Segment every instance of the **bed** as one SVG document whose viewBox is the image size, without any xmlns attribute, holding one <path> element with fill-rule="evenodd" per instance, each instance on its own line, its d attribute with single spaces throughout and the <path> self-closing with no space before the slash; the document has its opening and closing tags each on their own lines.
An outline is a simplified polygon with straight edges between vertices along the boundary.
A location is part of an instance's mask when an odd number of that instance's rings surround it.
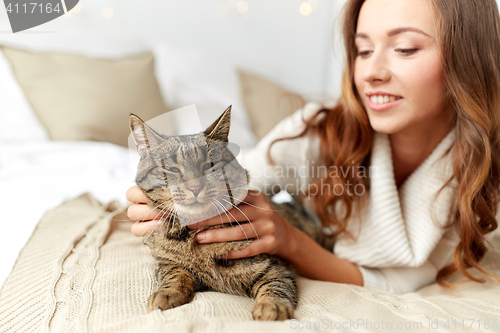
<svg viewBox="0 0 500 333">
<path fill-rule="evenodd" d="M 367 332 L 393 329 L 410 332 L 433 331 L 500 331 L 500 284 L 489 280 L 483 284 L 471 282 L 458 275 L 450 277 L 457 289 L 449 290 L 434 284 L 412 293 L 397 295 L 374 289 L 299 278 L 300 300 L 293 320 L 272 323 L 252 321 L 251 314 L 253 299 L 213 292 L 198 292 L 193 302 L 168 311 L 146 312 L 147 299 L 157 286 L 153 276 L 154 263 L 143 247 L 141 240 L 130 233 L 132 223 L 126 216 L 125 190 L 133 184 L 138 157 L 121 138 L 99 137 L 103 131 L 75 126 L 70 131 L 50 122 L 50 115 L 42 116 L 48 92 L 36 90 L 35 74 L 21 71 L 27 66 L 16 64 L 19 59 L 39 61 L 49 56 L 53 65 L 62 56 L 3 47 L 0 55 L 0 90 L 5 93 L 0 100 L 0 178 L 3 225 L 0 242 L 2 256 L 0 302 L 0 331 L 11 332 L 51 331 L 56 332 L 237 332 L 354 331 Z M 194 50 L 163 45 L 155 48 L 152 53 L 134 52 L 129 56 L 143 68 L 137 72 L 141 78 L 146 70 L 158 80 L 157 93 L 149 98 L 150 102 L 155 98 L 180 106 L 195 102 L 200 112 L 200 122 L 204 125 L 231 103 L 235 111 L 231 140 L 245 149 L 251 149 L 262 134 L 252 130 L 253 117 L 262 117 L 258 112 L 273 103 L 258 104 L 264 99 L 259 91 L 275 91 L 274 96 L 294 96 L 291 92 L 265 79 L 239 75 L 233 62 L 231 66 L 219 56 Z M 500 277 L 500 255 L 490 252 L 482 263 L 483 267 Z M 218 84 L 206 79 L 216 76 L 214 72 L 203 72 L 203 65 L 210 58 L 222 65 L 213 70 L 219 75 L 224 74 Z M 65 102 L 53 96 L 62 111 L 59 117 L 67 116 Z M 70 98 L 70 103 L 81 97 L 83 103 L 90 98 L 77 96 L 91 88 L 86 87 Z M 500 247 L 500 234 L 497 229 L 493 242 L 496 249 Z M 184 123 L 179 118 L 174 129 L 180 130 Z M 240 95 L 239 85 L 245 85 L 247 94 Z M 161 101 L 151 107 L 163 112 Z M 151 56 L 157 64 L 151 73 Z M 128 111 L 121 110 L 120 117 L 126 117 Z M 106 64 L 121 60 L 111 57 Z M 64 135 L 81 135 L 64 140 Z M 56 135 L 62 135 L 63 139 L 53 140 Z M 474 276 L 481 276 L 479 272 L 471 271 Z M 39 90 L 47 87 L 42 81 Z M 49 103 L 50 111 L 57 107 Z M 55 93 L 60 94 L 64 84 Z M 40 71 L 46 68 L 43 61 Z"/>
<path fill-rule="evenodd" d="M 378 290 L 349 285 L 309 280 L 305 278 L 298 278 L 300 297 L 294 319 L 281 322 L 260 322 L 251 320 L 251 312 L 254 302 L 250 298 L 213 292 L 199 292 L 191 303 L 171 310 L 146 312 L 147 299 L 156 286 L 153 272 L 154 262 L 144 249 L 141 240 L 130 234 L 131 221 L 127 220 L 125 207 L 116 200 L 103 205 L 90 194 L 86 193 L 61 205 L 45 214 L 21 252 L 0 293 L 0 327 L 7 332 L 241 332 L 350 331 L 369 332 L 394 329 L 411 332 L 434 331 L 485 331 L 497 332 L 500 309 L 499 284 L 491 281 L 481 284 L 468 281 L 458 276 L 451 278 L 457 290 L 449 291 L 434 284 L 412 293 L 397 295 Z M 500 264 L 499 256 L 489 253 L 481 265 L 498 276 Z M 494 243 L 500 246 L 500 235 L 497 231 Z"/>
</svg>

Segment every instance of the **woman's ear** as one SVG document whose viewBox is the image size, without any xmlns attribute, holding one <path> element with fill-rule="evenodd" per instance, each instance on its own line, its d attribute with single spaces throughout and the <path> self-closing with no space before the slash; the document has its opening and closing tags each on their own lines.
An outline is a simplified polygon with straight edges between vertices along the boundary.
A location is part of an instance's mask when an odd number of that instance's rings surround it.
<svg viewBox="0 0 500 333">
<path fill-rule="evenodd" d="M 142 158 L 146 157 L 149 153 L 149 149 L 153 147 L 158 146 L 162 141 L 162 137 L 158 134 L 150 127 L 145 123 L 143 122 L 141 118 L 134 114 L 129 115 L 129 124 L 133 139 L 135 143 L 138 152 Z"/>
<path fill-rule="evenodd" d="M 208 139 L 219 141 L 228 142 L 228 138 L 230 126 L 230 120 L 231 110 L 232 106 L 229 106 L 219 118 L 211 125 L 204 131 L 205 137 Z"/>
</svg>

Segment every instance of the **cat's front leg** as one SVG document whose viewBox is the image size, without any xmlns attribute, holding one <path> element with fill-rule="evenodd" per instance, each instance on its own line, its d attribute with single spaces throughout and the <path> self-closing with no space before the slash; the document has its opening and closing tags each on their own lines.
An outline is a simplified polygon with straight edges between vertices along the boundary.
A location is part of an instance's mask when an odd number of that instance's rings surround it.
<svg viewBox="0 0 500 333">
<path fill-rule="evenodd" d="M 156 276 L 160 286 L 157 292 L 153 293 L 150 297 L 148 303 L 148 312 L 158 309 L 165 310 L 173 308 L 188 303 L 193 299 L 195 291 L 198 285 L 197 281 L 191 273 L 185 269 L 173 264 L 160 263 L 156 271 Z"/>
<path fill-rule="evenodd" d="M 298 294 L 294 271 L 288 268 L 278 266 L 268 272 L 263 276 L 253 286 L 252 291 L 252 295 L 255 299 L 257 304 L 254 307 L 252 313 L 254 320 L 272 321 L 289 319 L 293 318 L 293 312 L 297 303 Z"/>
</svg>

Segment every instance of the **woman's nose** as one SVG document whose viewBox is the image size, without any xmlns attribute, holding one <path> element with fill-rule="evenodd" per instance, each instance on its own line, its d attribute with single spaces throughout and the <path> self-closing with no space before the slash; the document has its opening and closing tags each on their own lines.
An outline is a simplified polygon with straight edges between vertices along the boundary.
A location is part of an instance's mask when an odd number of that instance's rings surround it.
<svg viewBox="0 0 500 333">
<path fill-rule="evenodd" d="M 387 81 L 390 79 L 391 75 L 390 71 L 388 67 L 386 56 L 381 52 L 374 52 L 370 58 L 368 59 L 368 63 L 363 77 L 365 81 L 369 82 L 378 81 Z"/>
</svg>

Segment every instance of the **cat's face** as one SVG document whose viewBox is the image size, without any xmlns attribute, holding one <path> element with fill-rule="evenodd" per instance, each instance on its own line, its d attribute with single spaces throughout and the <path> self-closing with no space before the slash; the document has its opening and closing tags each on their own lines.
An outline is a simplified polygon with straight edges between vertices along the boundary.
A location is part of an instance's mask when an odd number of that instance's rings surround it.
<svg viewBox="0 0 500 333">
<path fill-rule="evenodd" d="M 228 108 L 221 117 L 204 132 L 192 135 L 172 136 L 161 136 L 145 124 L 138 117 L 131 115 L 130 121 L 132 133 L 141 157 L 136 178 L 137 185 L 143 189 L 148 197 L 161 209 L 176 213 L 182 224 L 190 224 L 222 213 L 243 200 L 247 193 L 247 173 L 236 160 L 234 155 L 231 151 L 227 138 L 229 130 L 230 108 Z"/>
</svg>

